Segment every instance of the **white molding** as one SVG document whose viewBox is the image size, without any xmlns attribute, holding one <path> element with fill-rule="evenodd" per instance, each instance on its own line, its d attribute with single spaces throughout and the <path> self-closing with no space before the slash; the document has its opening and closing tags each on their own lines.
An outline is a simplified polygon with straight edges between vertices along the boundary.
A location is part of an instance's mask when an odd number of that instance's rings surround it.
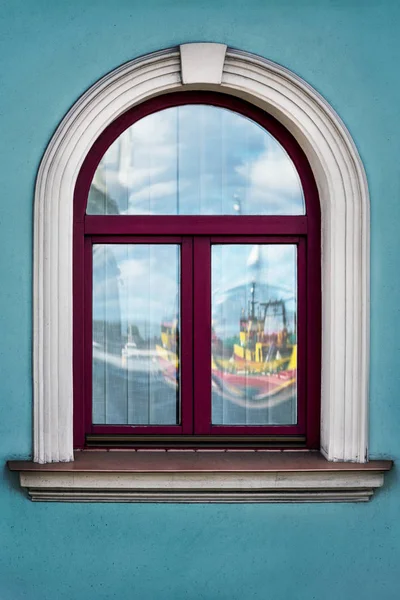
<svg viewBox="0 0 400 600">
<path fill-rule="evenodd" d="M 349 133 L 336 113 L 320 95 L 304 81 L 283 67 L 257 56 L 231 49 L 221 45 L 195 44 L 190 51 L 191 61 L 183 60 L 186 80 L 194 87 L 216 89 L 243 97 L 269 111 L 293 133 L 309 159 L 319 188 L 322 216 L 323 331 L 322 352 L 322 400 L 321 452 L 330 460 L 364 462 L 367 458 L 367 443 L 369 327 L 369 196 L 363 165 Z M 41 463 L 73 460 L 72 429 L 72 200 L 77 175 L 88 150 L 107 125 L 132 106 L 152 96 L 183 88 L 179 48 L 174 48 L 131 61 L 101 79 L 80 98 L 65 117 L 50 142 L 39 169 L 35 197 L 34 240 L 34 460 Z M 202 57 L 225 56 L 221 84 L 217 86 L 215 76 L 201 74 L 199 67 Z M 184 58 L 189 48 L 185 45 L 180 49 Z"/>
<path fill-rule="evenodd" d="M 56 472 L 48 472 L 20 471 L 20 486 L 26 488 L 32 501 L 113 502 L 172 502 L 176 503 L 211 502 L 259 503 L 280 502 L 357 502 L 370 500 L 375 490 L 383 485 L 385 475 L 380 471 L 298 472 L 234 473 L 220 472 L 193 473 L 189 472 L 171 473 L 116 473 Z"/>
</svg>

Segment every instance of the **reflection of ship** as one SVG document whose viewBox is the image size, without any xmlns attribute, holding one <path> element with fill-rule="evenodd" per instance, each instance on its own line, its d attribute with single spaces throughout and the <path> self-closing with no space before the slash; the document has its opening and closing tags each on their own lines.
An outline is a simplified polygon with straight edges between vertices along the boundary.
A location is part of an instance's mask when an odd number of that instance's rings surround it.
<svg viewBox="0 0 400 600">
<path fill-rule="evenodd" d="M 142 336 L 138 325 L 128 324 L 127 341 L 122 349 L 122 365 L 128 368 L 133 368 L 137 370 L 139 365 L 142 364 L 145 371 L 151 370 L 156 371 L 158 354 L 152 343 L 146 330 L 148 326 L 147 322 L 143 322 L 144 336 Z M 149 363 L 154 362 L 153 368 Z"/>
<path fill-rule="evenodd" d="M 156 345 L 156 350 L 158 355 L 159 365 L 166 382 L 174 387 L 178 387 L 179 369 L 179 355 L 178 351 L 179 345 L 179 335 L 177 323 L 178 323 L 177 318 L 170 321 L 164 321 L 161 325 L 161 345 Z"/>
<path fill-rule="evenodd" d="M 218 338 L 213 328 L 212 337 L 212 383 L 214 392 L 235 403 L 254 407 L 273 406 L 291 398 L 296 394 L 297 345 L 294 331 L 295 327 L 289 325 L 285 301 L 281 299 L 258 302 L 254 301 L 256 284 L 252 283 L 248 314 L 242 309 L 239 336 L 229 343 Z M 166 382 L 176 387 L 178 383 L 179 369 L 179 335 L 177 319 L 161 323 L 161 343 L 156 346 L 159 364 Z"/>
<path fill-rule="evenodd" d="M 251 296 L 247 316 L 243 308 L 240 320 L 239 339 L 234 341 L 232 349 L 213 335 L 213 385 L 226 397 L 239 404 L 274 405 L 290 398 L 295 394 L 297 358 L 297 346 L 294 333 L 289 330 L 285 301 L 281 299 L 255 302 L 256 285 L 254 281 L 250 288 Z"/>
</svg>

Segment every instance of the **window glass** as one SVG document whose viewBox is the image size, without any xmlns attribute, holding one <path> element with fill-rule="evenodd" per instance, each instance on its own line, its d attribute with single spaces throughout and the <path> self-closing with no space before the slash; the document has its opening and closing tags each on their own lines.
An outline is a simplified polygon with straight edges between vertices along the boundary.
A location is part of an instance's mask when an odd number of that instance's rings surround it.
<svg viewBox="0 0 400 600">
<path fill-rule="evenodd" d="M 297 251 L 296 245 L 284 244 L 253 245 L 247 244 L 222 244 L 212 246 L 212 423 L 223 425 L 262 425 L 295 424 L 297 420 L 296 410 L 297 404 Z"/>
<path fill-rule="evenodd" d="M 210 105 L 182 105 L 151 114 L 134 123 L 111 145 L 103 157 L 95 173 L 88 198 L 87 213 L 93 215 L 119 214 L 126 215 L 300 215 L 306 213 L 301 183 L 291 159 L 275 138 L 257 123 L 231 110 Z"/>
<path fill-rule="evenodd" d="M 93 424 L 178 424 L 180 420 L 178 373 L 179 369 L 180 277 L 179 245 L 169 244 L 93 244 L 93 316 L 92 331 L 93 373 L 92 378 Z"/>
</svg>

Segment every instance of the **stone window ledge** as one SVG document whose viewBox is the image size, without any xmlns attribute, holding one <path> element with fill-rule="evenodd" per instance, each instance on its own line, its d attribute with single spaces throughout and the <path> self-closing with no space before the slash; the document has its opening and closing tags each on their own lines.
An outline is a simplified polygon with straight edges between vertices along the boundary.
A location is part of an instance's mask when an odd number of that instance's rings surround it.
<svg viewBox="0 0 400 600">
<path fill-rule="evenodd" d="M 9 470 L 19 472 L 21 487 L 26 488 L 32 501 L 84 502 L 163 502 L 186 503 L 212 502 L 229 503 L 313 502 L 365 502 L 371 498 L 375 490 L 384 484 L 384 472 L 390 470 L 393 463 L 389 460 L 375 460 L 365 463 L 328 462 L 319 452 L 291 451 L 222 451 L 200 450 L 196 451 L 112 450 L 86 450 L 75 453 L 75 462 L 40 464 L 29 461 L 8 461 Z"/>
</svg>

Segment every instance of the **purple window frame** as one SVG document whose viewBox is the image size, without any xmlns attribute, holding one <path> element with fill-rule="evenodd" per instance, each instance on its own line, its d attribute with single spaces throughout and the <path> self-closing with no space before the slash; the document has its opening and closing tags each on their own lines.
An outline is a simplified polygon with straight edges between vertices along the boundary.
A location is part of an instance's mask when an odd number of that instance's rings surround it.
<svg viewBox="0 0 400 600">
<path fill-rule="evenodd" d="M 73 235 L 73 369 L 74 391 L 74 448 L 84 448 L 87 444 L 87 435 L 106 436 L 135 435 L 133 446 L 139 446 L 151 436 L 159 447 L 163 447 L 166 439 L 174 436 L 179 447 L 179 436 L 193 439 L 192 446 L 202 445 L 210 439 L 228 447 L 246 438 L 246 445 L 252 447 L 251 437 L 268 445 L 271 438 L 284 448 L 291 436 L 304 436 L 303 447 L 319 449 L 321 364 L 321 284 L 320 207 L 316 185 L 309 163 L 295 139 L 277 120 L 260 109 L 240 99 L 214 92 L 180 92 L 157 97 L 129 110 L 111 124 L 93 144 L 80 170 L 75 188 Z M 299 216 L 156 216 L 86 215 L 87 200 L 91 183 L 98 164 L 108 148 L 126 129 L 145 116 L 164 109 L 189 104 L 206 104 L 228 109 L 251 119 L 268 131 L 285 149 L 299 174 L 305 199 L 306 214 Z M 168 243 L 181 244 L 181 357 L 181 425 L 162 426 L 140 425 L 92 425 L 92 247 L 93 243 Z M 223 244 L 230 243 L 297 244 L 298 316 L 297 425 L 211 425 L 211 247 L 213 243 Z"/>
</svg>

